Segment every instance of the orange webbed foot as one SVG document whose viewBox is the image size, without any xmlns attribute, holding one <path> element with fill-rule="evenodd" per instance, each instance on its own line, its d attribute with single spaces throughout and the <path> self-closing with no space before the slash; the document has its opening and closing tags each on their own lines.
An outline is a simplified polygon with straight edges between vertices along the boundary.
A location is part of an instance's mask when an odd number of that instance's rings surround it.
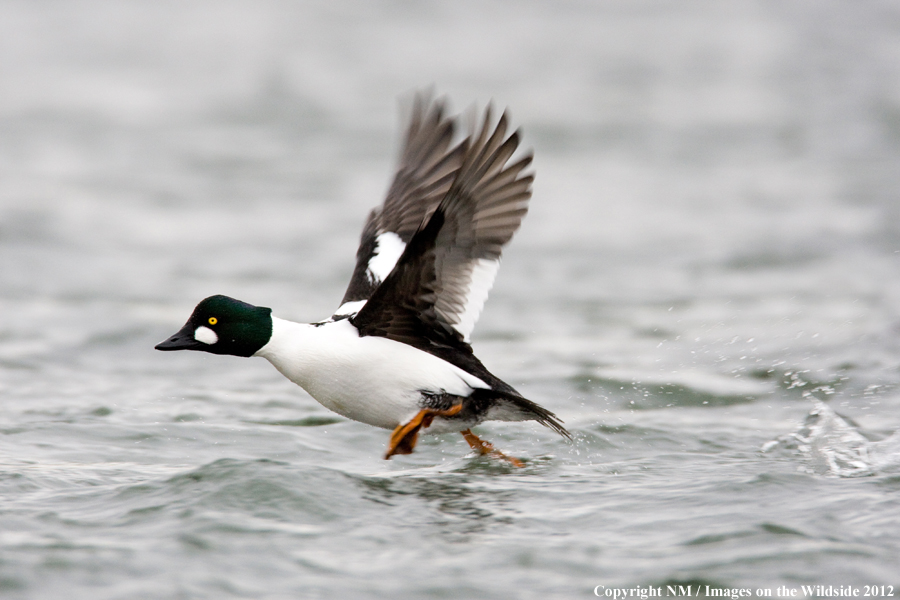
<svg viewBox="0 0 900 600">
<path fill-rule="evenodd" d="M 525 466 L 522 461 L 514 457 L 509 456 L 494 448 L 491 443 L 484 441 L 479 438 L 468 429 L 460 432 L 471 447 L 477 452 L 482 455 L 488 455 L 508 462 L 514 466 L 520 468 Z"/>
<path fill-rule="evenodd" d="M 441 416 L 446 417 L 455 415 L 462 410 L 462 403 L 445 410 L 423 409 L 407 423 L 403 423 L 397 426 L 392 433 L 384 459 L 388 459 L 395 454 L 411 454 L 416 444 L 419 431 L 430 426 L 435 417 Z"/>
</svg>

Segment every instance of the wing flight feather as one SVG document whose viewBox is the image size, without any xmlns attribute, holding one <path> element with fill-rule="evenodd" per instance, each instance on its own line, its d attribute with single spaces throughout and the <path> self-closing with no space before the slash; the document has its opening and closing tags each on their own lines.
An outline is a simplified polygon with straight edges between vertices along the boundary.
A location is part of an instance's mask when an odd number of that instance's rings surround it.
<svg viewBox="0 0 900 600">
<path fill-rule="evenodd" d="M 397 170 L 383 204 L 370 212 L 361 237 L 355 269 L 336 316 L 355 312 L 362 301 L 366 301 L 390 271 L 405 246 L 449 189 L 460 167 L 465 149 L 464 143 L 451 147 L 456 129 L 455 119 L 445 115 L 445 102 L 441 99 L 434 100 L 427 94 L 416 94 Z"/>
<path fill-rule="evenodd" d="M 493 127 L 490 106 L 485 112 L 482 128 L 465 143 L 461 163 L 450 186 L 431 215 L 409 240 L 395 267 L 352 320 L 362 335 L 378 335 L 413 345 L 425 350 L 452 347 L 472 353 L 467 341 L 495 278 L 503 247 L 518 229 L 527 211 L 533 175 L 522 172 L 532 163 L 530 154 L 511 164 L 507 164 L 519 145 L 519 131 L 507 136 L 508 118 L 505 112 Z"/>
</svg>

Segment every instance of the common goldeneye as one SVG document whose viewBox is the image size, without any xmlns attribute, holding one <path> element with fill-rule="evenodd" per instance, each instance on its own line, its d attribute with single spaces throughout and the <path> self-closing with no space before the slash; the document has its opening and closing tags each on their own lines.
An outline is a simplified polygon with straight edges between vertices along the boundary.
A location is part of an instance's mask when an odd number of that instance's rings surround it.
<svg viewBox="0 0 900 600">
<path fill-rule="evenodd" d="M 505 111 L 494 126 L 490 106 L 485 110 L 482 126 L 452 147 L 457 118 L 445 116 L 444 102 L 417 94 L 396 174 L 383 205 L 370 213 L 363 232 L 351 281 L 338 310 L 327 320 L 306 325 L 272 317 L 271 310 L 217 294 L 200 302 L 182 329 L 155 348 L 161 351 L 194 350 L 245 357 L 261 356 L 327 408 L 350 419 L 393 431 L 384 458 L 413 452 L 420 429 L 435 433 L 459 431 L 475 451 L 505 459 L 519 467 L 523 463 L 498 451 L 469 430 L 484 420 L 534 420 L 566 437 L 571 437 L 555 414 L 522 396 L 512 387 L 489 372 L 474 354 L 469 339 L 499 267 L 502 248 L 518 229 L 527 209 L 534 175 L 524 173 L 532 160 L 531 152 L 511 164 L 510 159 L 520 143 L 518 130 L 507 137 L 508 119 Z"/>
</svg>

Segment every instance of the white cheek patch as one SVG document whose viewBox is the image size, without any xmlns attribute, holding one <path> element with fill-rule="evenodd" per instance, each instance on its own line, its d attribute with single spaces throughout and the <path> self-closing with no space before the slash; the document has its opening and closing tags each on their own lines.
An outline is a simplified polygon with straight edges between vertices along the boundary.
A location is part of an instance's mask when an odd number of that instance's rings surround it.
<svg viewBox="0 0 900 600">
<path fill-rule="evenodd" d="M 217 343 L 218 337 L 214 331 L 207 327 L 201 326 L 196 329 L 194 335 L 194 339 L 205 344 L 210 345 Z"/>
</svg>

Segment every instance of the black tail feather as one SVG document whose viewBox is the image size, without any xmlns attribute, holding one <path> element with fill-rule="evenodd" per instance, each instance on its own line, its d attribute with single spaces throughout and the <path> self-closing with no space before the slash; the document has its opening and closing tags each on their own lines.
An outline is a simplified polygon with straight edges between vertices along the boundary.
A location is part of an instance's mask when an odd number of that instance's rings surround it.
<svg viewBox="0 0 900 600">
<path fill-rule="evenodd" d="M 551 429 L 567 439 L 572 440 L 572 435 L 563 425 L 561 420 L 552 412 L 532 401 L 520 396 L 515 395 L 506 395 L 505 398 L 513 403 L 523 412 L 531 415 L 531 419 Z"/>
<path fill-rule="evenodd" d="M 479 420 L 485 416 L 498 401 L 511 405 L 522 416 L 522 420 L 533 420 L 551 429 L 566 438 L 571 440 L 572 436 L 555 414 L 536 403 L 521 396 L 510 385 L 497 381 L 509 390 L 497 389 L 476 389 L 469 397 L 464 400 L 464 409 L 458 416 L 462 419 L 472 418 Z"/>
</svg>

